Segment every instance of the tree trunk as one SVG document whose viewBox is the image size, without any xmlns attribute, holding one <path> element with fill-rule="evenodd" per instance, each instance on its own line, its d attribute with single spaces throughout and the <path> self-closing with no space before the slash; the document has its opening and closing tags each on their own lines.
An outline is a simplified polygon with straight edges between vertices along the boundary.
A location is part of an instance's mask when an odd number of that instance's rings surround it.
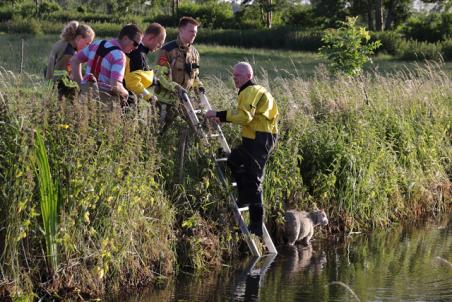
<svg viewBox="0 0 452 302">
<path fill-rule="evenodd" d="M 269 30 L 272 26 L 272 0 L 268 0 L 268 6 L 266 10 L 266 18 L 267 28 L 269 28 Z"/>
<path fill-rule="evenodd" d="M 394 0 L 390 0 L 388 7 L 388 13 L 385 24 L 384 28 L 388 30 L 389 30 L 392 28 L 394 20 L 395 20 L 395 5 Z"/>
<path fill-rule="evenodd" d="M 375 30 L 378 31 L 382 31 L 383 29 L 383 5 L 382 0 L 376 0 L 375 15 Z"/>
<path fill-rule="evenodd" d="M 368 0 L 367 3 L 367 14 L 368 30 L 372 31 L 374 30 L 373 13 L 373 9 L 372 5 L 373 1 L 372 0 Z"/>
<path fill-rule="evenodd" d="M 173 0 L 171 1 L 172 15 L 175 16 L 176 16 L 177 12 L 180 2 L 180 0 Z"/>
</svg>

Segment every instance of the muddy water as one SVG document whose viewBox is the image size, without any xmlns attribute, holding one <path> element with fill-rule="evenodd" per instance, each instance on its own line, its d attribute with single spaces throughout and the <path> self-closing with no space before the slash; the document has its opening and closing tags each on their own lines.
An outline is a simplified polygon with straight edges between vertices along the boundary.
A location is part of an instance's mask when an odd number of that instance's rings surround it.
<svg viewBox="0 0 452 302">
<path fill-rule="evenodd" d="M 279 247 L 280 253 L 273 259 L 269 257 L 261 259 L 255 264 L 255 259 L 248 258 L 239 263 L 232 264 L 201 278 L 188 275 L 181 276 L 162 289 L 148 289 L 124 300 L 129 302 L 142 301 L 289 301 L 452 301 L 452 219 L 447 218 L 440 221 L 425 223 L 420 226 L 396 227 L 370 234 L 355 234 L 345 238 L 314 241 L 311 248 L 283 246 Z"/>
</svg>

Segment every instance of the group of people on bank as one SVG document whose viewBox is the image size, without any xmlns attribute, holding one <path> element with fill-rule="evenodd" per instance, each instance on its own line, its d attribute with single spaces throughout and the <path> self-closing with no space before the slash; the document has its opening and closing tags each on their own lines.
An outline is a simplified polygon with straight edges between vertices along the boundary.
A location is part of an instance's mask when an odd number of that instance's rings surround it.
<svg viewBox="0 0 452 302">
<path fill-rule="evenodd" d="M 178 105 L 178 95 L 183 92 L 198 95 L 206 91 L 199 78 L 200 60 L 199 53 L 193 45 L 199 25 L 198 21 L 190 17 L 181 17 L 177 39 L 165 44 L 166 29 L 158 23 L 151 23 L 143 33 L 135 24 L 124 25 L 116 39 L 94 41 L 95 35 L 94 30 L 88 25 L 73 21 L 67 24 L 60 35 L 61 39 L 53 46 L 45 73 L 46 78 L 54 81 L 58 91 L 59 98 L 74 97 L 79 90 L 83 93 L 95 87 L 101 102 L 111 107 L 126 107 L 141 101 L 154 102 L 158 105 L 161 111 L 165 111 L 167 121 L 172 119 Z M 237 107 L 233 110 L 205 112 L 205 117 L 215 123 L 228 122 L 242 126 L 242 143 L 231 151 L 227 163 L 237 184 L 239 207 L 249 205 L 250 215 L 250 232 L 262 237 L 263 209 L 263 190 L 264 168 L 270 153 L 274 148 L 277 137 L 278 108 L 275 101 L 266 88 L 256 84 L 253 80 L 253 69 L 248 62 L 238 62 L 233 69 L 233 80 L 238 92 Z M 148 53 L 158 51 L 156 66 L 150 66 L 147 59 Z M 82 64 L 87 65 L 82 76 Z"/>
</svg>

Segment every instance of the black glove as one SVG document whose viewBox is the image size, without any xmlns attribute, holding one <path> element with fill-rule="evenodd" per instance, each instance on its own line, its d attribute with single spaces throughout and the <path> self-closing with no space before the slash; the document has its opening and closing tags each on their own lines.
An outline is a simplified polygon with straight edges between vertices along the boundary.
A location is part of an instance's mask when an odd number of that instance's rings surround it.
<svg viewBox="0 0 452 302">
<path fill-rule="evenodd" d="M 201 93 L 205 94 L 206 92 L 205 88 L 201 86 L 201 87 L 198 88 L 199 93 Z"/>
</svg>

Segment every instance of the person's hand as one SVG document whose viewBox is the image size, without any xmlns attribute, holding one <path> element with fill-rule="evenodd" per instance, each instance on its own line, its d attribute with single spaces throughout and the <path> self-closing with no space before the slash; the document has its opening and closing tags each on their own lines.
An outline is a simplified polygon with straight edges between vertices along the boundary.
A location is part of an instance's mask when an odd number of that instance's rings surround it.
<svg viewBox="0 0 452 302">
<path fill-rule="evenodd" d="M 180 97 L 178 98 L 182 98 L 184 94 L 185 94 L 189 95 L 188 94 L 187 90 L 183 88 L 180 84 L 176 84 L 175 86 L 175 90 L 176 94 Z"/>
<path fill-rule="evenodd" d="M 209 119 L 211 121 L 215 123 L 220 123 L 220 119 L 216 116 L 216 111 L 210 110 L 208 110 L 205 115 L 205 117 Z"/>
<path fill-rule="evenodd" d="M 202 87 L 202 86 L 198 88 L 199 93 L 205 94 L 206 91 L 204 87 Z"/>
</svg>

